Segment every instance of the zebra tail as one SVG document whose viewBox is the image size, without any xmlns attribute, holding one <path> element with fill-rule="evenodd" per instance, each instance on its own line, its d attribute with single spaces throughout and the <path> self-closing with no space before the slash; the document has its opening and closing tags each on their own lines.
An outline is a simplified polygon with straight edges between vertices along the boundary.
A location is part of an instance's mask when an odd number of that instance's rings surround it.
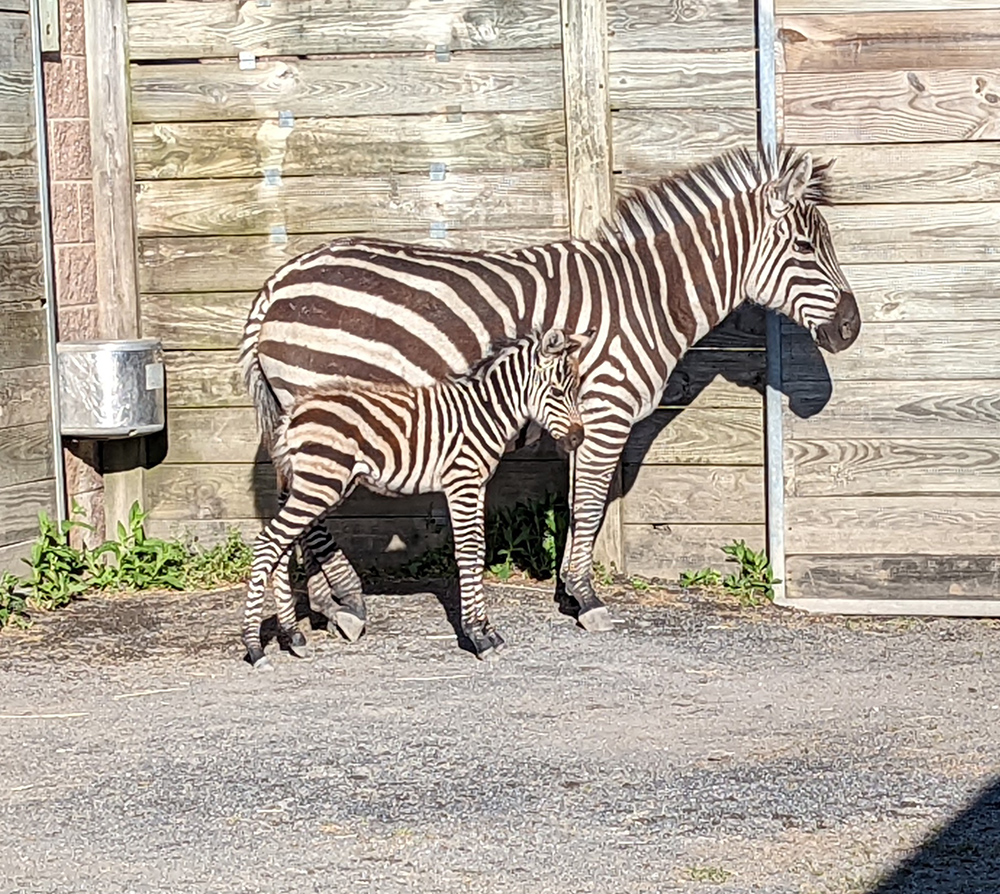
<svg viewBox="0 0 1000 894">
<path fill-rule="evenodd" d="M 270 302 L 270 295 L 265 287 L 258 296 L 244 330 L 240 359 L 246 388 L 251 397 L 264 444 L 269 452 L 273 451 L 282 417 L 280 404 L 261 367 L 257 348 L 262 319 Z"/>
</svg>

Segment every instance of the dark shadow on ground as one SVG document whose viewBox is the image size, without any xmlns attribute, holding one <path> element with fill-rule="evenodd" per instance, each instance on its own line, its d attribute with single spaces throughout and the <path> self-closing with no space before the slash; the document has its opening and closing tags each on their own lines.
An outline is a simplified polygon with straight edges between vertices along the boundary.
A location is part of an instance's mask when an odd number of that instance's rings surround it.
<svg viewBox="0 0 1000 894">
<path fill-rule="evenodd" d="M 939 832 L 926 840 L 917 851 L 871 889 L 867 894 L 995 894 L 1000 891 L 1000 776 L 981 790 L 975 799 Z"/>
</svg>

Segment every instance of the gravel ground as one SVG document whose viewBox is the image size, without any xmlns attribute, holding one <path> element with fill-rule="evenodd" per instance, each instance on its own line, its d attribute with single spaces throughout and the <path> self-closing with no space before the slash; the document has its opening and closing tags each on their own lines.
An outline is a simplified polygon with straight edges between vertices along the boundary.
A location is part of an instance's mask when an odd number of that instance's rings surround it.
<svg viewBox="0 0 1000 894">
<path fill-rule="evenodd" d="M 847 894 L 996 894 L 1000 889 L 1000 654 L 996 621 L 816 619 L 773 608 L 743 610 L 697 597 L 660 592 L 612 597 L 617 630 L 607 635 L 588 635 L 558 611 L 547 590 L 493 590 L 493 616 L 510 643 L 500 660 L 482 664 L 458 648 L 441 604 L 430 594 L 370 597 L 370 633 L 352 645 L 323 630 L 309 632 L 313 659 L 276 655 L 274 674 L 252 673 L 236 640 L 242 592 L 100 598 L 43 619 L 30 632 L 0 635 L 3 784 L 0 788 L 0 892 L 212 892 L 554 892 L 843 892 Z"/>
</svg>

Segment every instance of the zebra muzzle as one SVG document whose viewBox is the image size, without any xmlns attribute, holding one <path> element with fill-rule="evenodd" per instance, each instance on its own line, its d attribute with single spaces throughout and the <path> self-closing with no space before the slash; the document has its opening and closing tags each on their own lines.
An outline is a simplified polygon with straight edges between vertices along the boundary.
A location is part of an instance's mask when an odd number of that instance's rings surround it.
<svg viewBox="0 0 1000 894">
<path fill-rule="evenodd" d="M 566 434 L 560 439 L 559 443 L 562 448 L 569 452 L 575 451 L 583 442 L 585 434 L 582 424 L 574 423 L 569 428 Z"/>
</svg>

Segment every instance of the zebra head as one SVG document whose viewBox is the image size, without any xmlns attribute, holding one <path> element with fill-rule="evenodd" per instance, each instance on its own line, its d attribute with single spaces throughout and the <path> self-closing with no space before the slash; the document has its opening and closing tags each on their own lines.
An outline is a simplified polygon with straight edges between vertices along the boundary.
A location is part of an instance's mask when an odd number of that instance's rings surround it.
<svg viewBox="0 0 1000 894">
<path fill-rule="evenodd" d="M 566 451 L 574 451 L 584 440 L 584 430 L 578 406 L 579 376 L 578 352 L 590 342 L 592 334 L 567 336 L 562 329 L 550 329 L 538 340 L 536 358 L 531 368 L 526 393 L 526 404 L 530 417 L 545 429 Z"/>
<path fill-rule="evenodd" d="M 809 331 L 819 346 L 834 353 L 849 347 L 860 333 L 861 320 L 857 302 L 837 259 L 830 231 L 818 207 L 826 202 L 826 175 L 833 162 L 815 164 L 808 153 L 800 154 L 787 150 L 782 155 L 775 174 L 760 191 L 761 205 L 757 210 L 761 217 L 762 227 L 756 251 L 747 271 L 746 294 L 750 300 L 788 316 Z"/>
</svg>

